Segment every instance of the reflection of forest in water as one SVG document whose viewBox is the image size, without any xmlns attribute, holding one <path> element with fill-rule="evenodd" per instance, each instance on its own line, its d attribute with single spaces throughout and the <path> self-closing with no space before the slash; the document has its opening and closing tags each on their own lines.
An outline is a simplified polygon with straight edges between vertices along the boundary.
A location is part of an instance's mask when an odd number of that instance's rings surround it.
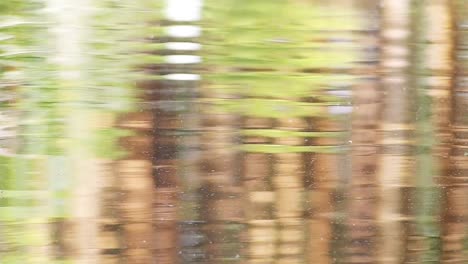
<svg viewBox="0 0 468 264">
<path fill-rule="evenodd" d="M 0 2 L 0 125 L 0 263 L 194 263 L 468 263 L 468 9 L 466 0 L 336 0 L 330 1 L 308 0 L 205 0 L 202 7 L 199 1 L 169 0 L 169 12 L 161 12 L 166 4 L 163 0 L 42 0 L 10 0 Z M 189 10 L 202 8 L 201 19 Z"/>
</svg>

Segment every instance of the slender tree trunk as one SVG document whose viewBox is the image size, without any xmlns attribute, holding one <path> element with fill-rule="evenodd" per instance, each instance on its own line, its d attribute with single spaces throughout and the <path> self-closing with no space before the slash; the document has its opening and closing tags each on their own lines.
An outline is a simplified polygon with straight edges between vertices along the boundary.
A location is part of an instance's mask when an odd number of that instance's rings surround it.
<svg viewBox="0 0 468 264">
<path fill-rule="evenodd" d="M 99 166 L 101 168 L 102 178 L 100 182 L 101 190 L 99 194 L 99 213 L 100 213 L 98 221 L 99 225 L 98 249 L 100 254 L 98 262 L 101 263 L 117 263 L 124 259 L 123 254 L 124 245 L 121 241 L 123 236 L 121 230 L 122 224 L 122 220 L 120 212 L 120 203 L 119 203 L 121 191 L 117 177 L 118 175 L 115 170 L 115 166 L 117 166 L 118 162 L 107 160 L 101 160 Z"/>
<path fill-rule="evenodd" d="M 415 149 L 414 153 L 415 165 L 415 189 L 410 188 L 407 196 L 401 197 L 407 199 L 407 206 L 403 209 L 408 218 L 407 226 L 405 231 L 407 238 L 403 260 L 406 263 L 418 263 L 422 258 L 423 243 L 426 242 L 420 232 L 421 228 L 425 224 L 421 220 L 428 211 L 422 208 L 428 207 L 427 200 L 427 194 L 432 193 L 434 189 L 430 183 L 433 177 L 433 169 L 430 150 L 433 139 L 430 125 L 430 109 L 431 105 L 428 99 L 426 86 L 423 84 L 426 77 L 424 73 L 426 49 L 427 45 L 425 39 L 427 30 L 425 22 L 425 5 L 424 1 L 414 0 L 410 2 L 410 8 L 411 12 L 410 16 L 411 20 L 410 26 L 412 34 L 409 38 L 409 49 L 410 51 L 409 60 L 411 64 L 408 70 L 408 85 L 414 89 L 415 94 L 409 98 L 418 107 L 415 113 Z"/>
<path fill-rule="evenodd" d="M 276 216 L 278 223 L 279 230 L 278 239 L 278 256 L 277 263 L 303 263 L 305 260 L 305 244 L 306 238 L 304 230 L 306 225 L 303 220 L 304 210 L 303 204 L 304 194 L 304 163 L 303 154 L 299 152 L 295 153 L 289 153 L 285 152 L 276 154 L 273 157 L 274 164 L 273 168 L 274 172 L 272 179 L 275 190 L 276 202 Z M 275 121 L 277 124 L 275 128 L 281 131 L 304 131 L 307 125 L 304 119 L 300 118 L 286 118 Z M 275 143 L 286 148 L 290 146 L 304 146 L 304 138 L 300 137 L 283 137 L 275 140 Z"/>
<path fill-rule="evenodd" d="M 207 236 L 208 242 L 206 246 L 208 263 L 237 263 L 241 260 L 240 243 L 240 236 L 242 229 L 243 211 L 242 204 L 242 191 L 238 168 L 239 164 L 238 155 L 235 146 L 236 133 L 235 128 L 238 124 L 238 118 L 235 114 L 225 113 L 220 110 L 211 111 L 207 109 L 203 112 L 203 134 L 201 137 L 201 148 L 202 158 L 200 166 L 203 184 L 202 189 L 202 195 L 203 199 L 202 208 L 203 217 L 206 222 L 205 231 Z M 216 99 L 224 99 L 222 95 L 212 91 L 210 97 Z"/>
<path fill-rule="evenodd" d="M 159 107 L 166 98 L 159 96 L 163 91 L 164 84 L 159 75 L 163 74 L 164 66 L 160 65 L 162 60 L 155 47 L 154 42 L 163 38 L 160 34 L 155 34 L 149 37 L 142 32 L 160 32 L 161 26 L 155 22 L 160 19 L 159 1 L 152 2 L 139 2 L 136 9 L 128 7 L 127 11 L 138 17 L 134 19 L 142 24 L 136 26 L 133 33 L 135 40 L 137 51 L 132 50 L 134 57 L 140 56 L 144 58 L 133 70 L 140 71 L 139 79 L 135 82 L 138 105 L 132 112 L 119 116 L 117 126 L 129 130 L 132 134 L 121 139 L 121 144 L 127 152 L 126 156 L 117 162 L 117 169 L 119 193 L 118 201 L 120 202 L 119 210 L 121 221 L 119 228 L 121 233 L 122 254 L 124 263 L 175 263 L 176 257 L 175 243 L 176 233 L 176 212 L 175 201 L 177 197 L 175 168 L 176 156 L 176 145 L 175 136 L 171 133 L 173 128 L 170 114 Z M 155 10 L 150 14 L 141 11 L 142 9 Z"/>
<path fill-rule="evenodd" d="M 433 262 L 440 262 L 440 230 L 439 226 L 440 186 L 435 184 L 439 182 L 441 173 L 445 172 L 446 158 L 448 154 L 449 139 L 450 95 L 451 76 L 452 67 L 450 58 L 452 47 L 452 34 L 449 1 L 445 0 L 427 2 L 417 0 L 412 2 L 413 18 L 413 33 L 411 39 L 412 46 L 411 59 L 413 65 L 410 70 L 412 86 L 418 89 L 416 118 L 417 130 L 417 176 L 416 205 L 413 209 L 416 219 L 414 233 L 407 247 L 406 262 L 410 263 Z"/>
<path fill-rule="evenodd" d="M 377 156 L 378 152 L 377 139 L 377 127 L 379 107 L 379 94 L 377 88 L 378 85 L 376 80 L 370 79 L 365 82 L 361 82 L 354 92 L 353 104 L 354 108 L 352 127 L 352 155 L 351 159 L 352 169 L 352 176 L 350 184 L 348 207 L 349 207 L 348 220 L 349 246 L 347 256 L 346 263 L 376 263 L 376 255 L 377 245 L 376 241 L 377 231 L 376 215 L 378 190 L 377 189 Z"/>
<path fill-rule="evenodd" d="M 85 66 L 87 61 L 85 44 L 89 36 L 88 21 L 92 4 L 90 0 L 84 0 L 76 2 L 49 0 L 46 5 L 52 13 L 54 25 L 51 29 L 53 37 L 54 62 L 57 66 L 58 81 L 66 107 L 67 119 L 68 123 L 65 124 L 66 136 L 73 145 L 65 150 L 65 154 L 70 158 L 71 169 L 67 175 L 61 177 L 69 177 L 69 181 L 74 184 L 70 206 L 74 209 L 68 213 L 73 217 L 71 221 L 65 224 L 72 230 L 62 230 L 62 236 L 66 236 L 72 246 L 71 257 L 78 263 L 86 263 L 96 261 L 98 257 L 97 240 L 98 226 L 97 222 L 98 216 L 98 205 L 97 201 L 98 187 L 96 179 L 100 177 L 96 170 L 96 164 L 90 152 L 82 145 L 76 144 L 89 138 L 91 131 L 90 121 L 94 112 L 83 109 L 77 102 L 82 102 L 84 95 L 82 87 L 85 87 Z"/>
<path fill-rule="evenodd" d="M 247 230 L 246 245 L 247 243 L 246 257 L 247 263 L 274 263 L 277 254 L 276 249 L 277 237 L 276 222 L 274 214 L 275 201 L 276 199 L 271 178 L 273 173 L 272 169 L 274 161 L 272 155 L 267 153 L 253 153 L 243 152 L 242 176 L 247 200 L 245 211 L 245 215 L 247 226 Z M 245 117 L 242 126 L 244 131 L 259 129 L 271 129 L 273 124 L 271 119 L 265 118 L 259 118 Z M 268 144 L 272 142 L 270 138 L 254 136 L 244 136 L 243 140 L 243 144 Z"/>
<path fill-rule="evenodd" d="M 179 255 L 181 263 L 204 263 L 206 256 L 204 245 L 206 242 L 206 236 L 203 230 L 205 226 L 202 207 L 203 203 L 203 199 L 201 191 L 202 183 L 200 167 L 200 160 L 202 151 L 200 150 L 201 142 L 201 135 L 204 131 L 200 119 L 201 114 L 198 100 L 199 81 L 187 82 L 180 87 L 180 93 L 183 97 L 187 106 L 182 118 L 183 122 L 181 146 L 179 162 L 181 185 L 180 203 L 179 212 L 179 228 L 180 250 Z M 193 71 L 193 76 L 198 78 L 197 74 Z"/>
<path fill-rule="evenodd" d="M 312 172 L 308 184 L 308 195 L 307 200 L 310 217 L 309 224 L 309 257 L 309 261 L 316 261 L 319 263 L 333 263 L 333 259 L 337 252 L 333 252 L 333 244 L 339 241 L 334 241 L 340 234 L 337 233 L 336 226 L 338 217 L 337 213 L 339 209 L 336 203 L 338 197 L 339 189 L 345 178 L 343 174 L 346 163 L 345 154 L 341 153 L 313 153 L 311 156 L 311 162 L 309 170 Z M 314 146 L 336 146 L 337 149 L 344 144 L 345 136 L 340 134 L 345 130 L 346 121 L 339 119 L 334 120 L 324 120 L 314 122 L 320 132 L 326 133 L 330 133 L 331 135 L 308 139 Z"/>
<path fill-rule="evenodd" d="M 318 76 L 324 77 L 324 82 L 318 85 L 322 88 L 317 91 L 321 96 L 308 98 L 311 103 L 333 104 L 327 107 L 327 113 L 323 116 L 310 118 L 308 131 L 314 136 L 306 139 L 306 145 L 331 148 L 335 150 L 328 152 L 319 150 L 305 155 L 306 165 L 305 185 L 306 189 L 306 207 L 308 219 L 307 255 L 309 263 L 334 263 L 342 261 L 342 252 L 341 247 L 345 246 L 344 238 L 342 221 L 343 211 L 342 191 L 345 183 L 350 176 L 349 169 L 349 156 L 344 150 L 349 143 L 351 139 L 345 134 L 350 127 L 350 107 L 351 87 L 353 83 L 352 76 L 348 74 L 340 76 L 349 78 L 349 80 L 336 83 L 332 80 L 338 76 L 333 73 L 326 73 L 334 71 L 342 65 L 324 65 L 320 70 L 325 71 Z M 325 25 L 321 30 L 325 30 L 330 37 L 321 37 L 313 42 L 327 48 L 323 51 L 326 57 L 327 51 L 331 54 L 336 50 L 344 49 L 358 60 L 358 48 L 352 46 L 359 42 L 360 36 L 345 28 L 341 29 L 328 29 Z M 342 0 L 327 2 L 317 0 L 317 5 L 324 6 L 329 6 L 340 11 L 345 12 L 353 19 L 357 19 L 360 15 L 357 8 L 353 5 L 353 1 Z M 336 17 L 325 17 L 319 16 L 313 18 L 326 24 L 333 22 Z M 332 41 L 334 38 L 346 40 L 346 44 Z M 357 31 L 362 29 L 360 24 L 359 28 L 353 28 Z"/>
<path fill-rule="evenodd" d="M 118 176 L 115 188 L 113 191 L 117 191 L 112 198 L 120 201 L 119 208 L 119 215 L 122 223 L 116 223 L 112 221 L 107 225 L 103 226 L 104 230 L 111 233 L 110 235 L 117 235 L 124 239 L 121 245 L 111 237 L 109 248 L 122 251 L 123 255 L 121 258 L 126 260 L 126 263 L 147 263 L 152 261 L 152 250 L 154 246 L 153 227 L 153 214 L 154 184 L 152 178 L 151 152 L 153 148 L 152 137 L 151 132 L 153 128 L 153 117 L 151 112 L 146 110 L 132 113 L 120 117 L 117 124 L 121 128 L 125 128 L 135 133 L 131 136 L 126 137 L 121 140 L 121 144 L 127 152 L 127 156 L 116 163 Z"/>
<path fill-rule="evenodd" d="M 381 93 L 379 89 L 380 81 L 377 76 L 377 72 L 379 60 L 379 24 L 378 7 L 376 2 L 369 2 L 362 7 L 370 15 L 365 24 L 367 29 L 362 41 L 368 47 L 362 51 L 362 65 L 358 65 L 357 73 L 361 75 L 352 88 L 352 99 L 353 109 L 351 121 L 351 176 L 347 193 L 348 200 L 347 229 L 348 242 L 345 251 L 345 263 L 377 263 L 377 253 L 378 247 L 377 234 L 377 225 L 378 177 L 377 179 L 379 150 L 378 143 L 378 127 L 381 108 Z"/>
<path fill-rule="evenodd" d="M 464 51 L 468 38 L 468 32 L 465 27 L 468 21 L 468 11 L 466 7 L 465 1 L 455 1 L 451 2 L 452 6 L 455 43 L 453 55 L 454 65 L 453 83 L 451 92 L 452 110 L 450 123 L 451 137 L 451 143 L 447 167 L 447 170 L 442 178 L 442 185 L 443 189 L 442 196 L 443 201 L 442 206 L 442 263 L 467 263 L 468 257 L 464 251 L 464 242 L 466 238 L 466 233 L 468 221 L 468 205 L 467 207 L 468 195 L 467 181 L 468 161 L 467 149 L 468 141 L 468 96 L 467 98 L 468 86 L 467 82 L 468 74 L 468 63 Z"/>
<path fill-rule="evenodd" d="M 154 202 L 154 219 L 155 231 L 154 235 L 156 239 L 155 245 L 154 260 L 160 263 L 178 263 L 178 222 L 177 224 L 180 187 L 179 152 L 180 150 L 180 138 L 178 134 L 182 127 L 181 113 L 177 109 L 177 94 L 174 90 L 184 85 L 176 80 L 160 81 L 157 86 L 152 86 L 150 89 L 154 90 L 158 89 L 159 94 L 157 99 L 152 100 L 157 104 L 154 113 L 154 121 L 155 126 L 154 133 L 155 140 L 152 158 L 154 183 L 156 187 L 156 192 Z M 167 65 L 160 65 L 160 74 L 164 74 L 173 70 Z"/>
<path fill-rule="evenodd" d="M 408 79 L 408 68 L 410 64 L 409 56 L 408 38 L 410 34 L 410 1 L 384 1 L 382 7 L 382 60 L 381 64 L 382 70 L 383 106 L 380 141 L 382 152 L 378 174 L 381 199 L 379 206 L 379 218 L 381 234 L 380 241 L 382 247 L 379 253 L 379 262 L 384 263 L 399 263 L 403 260 L 407 237 L 406 231 L 408 221 L 412 221 L 405 212 L 413 206 L 412 194 L 414 183 L 410 176 L 414 174 L 413 159 L 412 161 L 414 127 L 412 121 L 412 112 L 410 98 L 415 95 Z"/>
<path fill-rule="evenodd" d="M 163 37 L 164 48 L 159 51 L 164 57 L 165 64 L 159 69 L 160 74 L 165 74 L 165 80 L 157 93 L 159 103 L 158 116 L 170 118 L 170 122 L 158 129 L 158 137 L 170 139 L 171 143 L 171 158 L 174 162 L 171 172 L 159 170 L 156 175 L 156 182 L 157 190 L 176 190 L 171 202 L 167 201 L 165 205 L 157 201 L 158 207 L 167 206 L 175 206 L 175 212 L 170 221 L 159 221 L 160 225 L 157 229 L 164 231 L 165 236 L 161 237 L 158 244 L 160 249 L 164 247 L 167 254 L 166 258 L 157 257 L 165 263 L 206 263 L 207 259 L 206 249 L 207 239 L 204 229 L 205 224 L 203 212 L 204 202 L 200 189 L 203 182 L 203 174 L 200 170 L 200 148 L 203 144 L 202 137 L 202 123 L 200 109 L 198 102 L 200 94 L 199 58 L 199 35 L 182 29 L 187 28 L 197 31 L 201 28 L 198 26 L 200 9 L 196 1 L 189 2 L 183 11 L 171 7 L 176 1 L 166 1 L 166 16 L 163 22 L 167 27 L 169 33 Z M 179 14 L 191 14 L 190 18 Z M 172 33 L 180 29 L 180 33 Z M 169 161 L 169 157 L 163 158 Z M 161 162 L 155 159 L 155 163 Z"/>
</svg>

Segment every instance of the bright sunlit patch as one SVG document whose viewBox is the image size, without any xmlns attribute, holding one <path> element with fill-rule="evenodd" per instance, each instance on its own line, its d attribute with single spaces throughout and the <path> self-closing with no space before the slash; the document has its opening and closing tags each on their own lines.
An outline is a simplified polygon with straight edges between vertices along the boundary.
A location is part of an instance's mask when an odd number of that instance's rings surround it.
<svg viewBox="0 0 468 264">
<path fill-rule="evenodd" d="M 170 42 L 165 44 L 166 48 L 171 50 L 188 51 L 192 51 L 199 50 L 201 49 L 201 45 L 197 43 L 189 42 Z"/>
<path fill-rule="evenodd" d="M 188 38 L 199 37 L 201 33 L 201 31 L 200 27 L 196 26 L 188 25 L 178 25 L 174 26 L 170 26 L 166 28 L 166 31 L 169 36 L 173 37 L 184 38 Z"/>
<path fill-rule="evenodd" d="M 201 16 L 201 12 L 202 0 L 166 0 L 166 6 L 165 13 L 167 18 L 171 20 L 178 21 L 195 21 L 200 20 Z"/>
<path fill-rule="evenodd" d="M 164 76 L 164 78 L 168 80 L 183 81 L 196 81 L 200 80 L 200 75 L 196 74 L 188 74 L 178 73 L 176 74 L 169 74 Z"/>
<path fill-rule="evenodd" d="M 329 106 L 328 108 L 328 112 L 331 114 L 348 114 L 352 112 L 353 107 L 351 106 Z"/>
<path fill-rule="evenodd" d="M 201 60 L 200 56 L 190 55 L 168 55 L 170 56 L 165 56 L 165 59 L 166 63 L 175 64 L 191 64 L 200 63 L 201 61 Z"/>
<path fill-rule="evenodd" d="M 352 94 L 353 93 L 349 90 L 331 90 L 327 92 L 329 94 L 342 97 L 350 97 Z"/>
</svg>

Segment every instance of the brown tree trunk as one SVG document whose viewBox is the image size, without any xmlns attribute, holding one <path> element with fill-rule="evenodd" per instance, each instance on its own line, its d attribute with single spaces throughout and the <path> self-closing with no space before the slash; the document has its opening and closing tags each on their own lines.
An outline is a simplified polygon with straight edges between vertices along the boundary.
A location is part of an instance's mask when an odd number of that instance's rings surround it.
<svg viewBox="0 0 468 264">
<path fill-rule="evenodd" d="M 378 7 L 376 2 L 368 2 L 362 7 L 370 15 L 365 25 L 367 29 L 362 41 L 367 47 L 362 54 L 362 65 L 358 65 L 357 73 L 361 75 L 352 88 L 353 99 L 352 97 L 353 110 L 351 120 L 351 178 L 349 182 L 347 194 L 347 242 L 345 252 L 345 263 L 377 263 L 377 222 L 378 180 L 377 176 L 379 147 L 378 142 L 378 129 L 381 106 L 381 93 L 379 89 L 380 82 L 377 76 L 379 57 L 378 51 L 379 39 L 377 33 L 379 29 Z"/>
<path fill-rule="evenodd" d="M 156 260 L 160 263 L 173 263 L 176 256 L 174 246 L 175 235 L 168 237 L 166 227 L 170 226 L 169 230 L 175 229 L 175 208 L 172 203 L 176 192 L 172 190 L 168 192 L 161 188 L 173 183 L 172 166 L 173 160 L 167 161 L 167 157 L 172 158 L 175 148 L 171 137 L 164 134 L 165 129 L 171 129 L 171 120 L 168 113 L 164 112 L 157 108 L 162 100 L 166 99 L 159 96 L 164 86 L 162 80 L 156 80 L 159 74 L 158 69 L 164 67 L 155 63 L 149 63 L 145 65 L 139 65 L 138 70 L 147 74 L 136 82 L 138 106 L 136 111 L 120 116 L 116 126 L 132 131 L 131 135 L 122 139 L 121 144 L 127 152 L 126 157 L 117 163 L 118 185 L 120 189 L 120 215 L 122 223 L 120 227 L 123 247 L 123 253 L 126 263 L 149 263 Z M 158 50 L 142 50 L 140 55 L 149 56 Z M 159 25 L 154 25 L 145 17 L 143 21 L 146 27 L 159 27 Z M 141 45 L 152 43 L 152 39 L 139 40 Z"/>
<path fill-rule="evenodd" d="M 254 153 L 244 152 L 242 156 L 242 174 L 243 184 L 246 194 L 246 202 L 245 215 L 247 227 L 246 243 L 247 247 L 245 255 L 247 263 L 251 264 L 256 263 L 274 263 L 277 254 L 276 247 L 278 234 L 276 228 L 277 222 L 275 218 L 274 212 L 276 196 L 274 189 L 272 180 L 273 170 L 273 156 L 268 153 Z M 271 129 L 273 125 L 273 120 L 266 118 L 260 118 L 244 117 L 242 128 L 246 131 L 260 129 Z M 271 139 L 264 137 L 244 136 L 243 140 L 243 144 L 267 144 L 272 143 Z"/>
<path fill-rule="evenodd" d="M 152 159 L 153 163 L 153 171 L 154 183 L 156 187 L 153 212 L 153 221 L 155 229 L 154 235 L 156 239 L 155 244 L 154 261 L 161 263 L 178 263 L 178 227 L 177 227 L 180 185 L 178 156 L 180 143 L 178 132 L 182 127 L 180 114 L 172 109 L 159 109 L 155 111 L 155 118 L 154 122 L 155 126 L 155 141 Z M 175 95 L 171 92 L 170 95 L 159 98 L 158 102 L 167 103 L 176 107 Z M 169 93 L 172 88 L 179 86 L 176 84 L 163 83 L 158 89 L 163 93 Z"/>
<path fill-rule="evenodd" d="M 273 155 L 273 167 L 274 173 L 272 180 L 275 191 L 276 205 L 275 211 L 279 229 L 278 238 L 278 255 L 276 263 L 283 264 L 289 263 L 294 264 L 304 263 L 305 259 L 305 248 L 306 234 L 303 230 L 307 229 L 303 218 L 304 214 L 304 174 L 305 170 L 303 154 L 299 152 L 295 152 L 289 153 L 285 151 L 284 152 Z M 307 126 L 306 120 L 300 118 L 286 118 L 275 121 L 277 124 L 275 128 L 281 131 L 304 131 Z M 275 144 L 281 145 L 285 149 L 290 146 L 304 146 L 304 137 L 283 137 L 275 140 Z"/>
<path fill-rule="evenodd" d="M 124 246 L 122 242 L 122 233 L 121 231 L 122 223 L 120 215 L 120 187 L 118 184 L 117 174 L 115 170 L 116 162 L 106 160 L 102 160 L 100 164 L 102 176 L 100 183 L 101 189 L 99 195 L 99 216 L 98 223 L 99 227 L 98 240 L 98 247 L 100 254 L 99 263 L 118 263 L 124 259 L 123 253 L 124 249 Z"/>
<path fill-rule="evenodd" d="M 202 194 L 202 215 L 207 224 L 204 228 L 208 242 L 206 243 L 207 263 L 237 263 L 241 262 L 240 241 L 244 214 L 243 209 L 243 192 L 239 169 L 240 164 L 236 142 L 237 134 L 236 127 L 238 127 L 239 119 L 235 114 L 226 112 L 220 109 L 212 109 L 208 103 L 203 106 L 201 145 L 201 153 L 200 172 L 203 185 L 201 190 Z M 212 90 L 208 87 L 203 87 L 203 96 L 215 101 L 220 100 L 237 100 L 227 95 Z"/>
<path fill-rule="evenodd" d="M 111 197 L 120 201 L 119 211 L 121 220 L 121 226 L 112 223 L 102 228 L 110 232 L 115 232 L 109 236 L 115 235 L 120 236 L 123 241 L 122 245 L 115 245 L 119 248 L 120 247 L 127 262 L 130 263 L 146 263 L 152 259 L 152 248 L 154 243 L 152 235 L 153 233 L 152 216 L 152 200 L 154 196 L 154 186 L 152 178 L 151 151 L 153 146 L 151 132 L 153 128 L 151 111 L 143 111 L 128 114 L 119 118 L 117 122 L 117 127 L 128 129 L 134 133 L 133 135 L 122 139 L 122 145 L 128 154 L 124 159 L 116 162 L 117 172 L 117 179 L 118 193 L 113 193 L 119 197 Z M 113 243 L 117 244 L 114 238 L 109 237 L 109 239 L 114 239 Z M 116 233 L 120 229 L 121 234 Z"/>
<path fill-rule="evenodd" d="M 464 242 L 466 238 L 466 233 L 468 221 L 468 179 L 467 175 L 468 169 L 468 157 L 467 153 L 468 139 L 468 85 L 467 81 L 468 75 L 468 64 L 463 52 L 468 39 L 468 32 L 465 27 L 468 21 L 468 11 L 466 7 L 465 1 L 459 1 L 455 0 L 451 2 L 452 6 L 455 35 L 455 43 L 453 55 L 454 69 L 453 81 L 451 93 L 452 111 L 450 124 L 451 136 L 451 143 L 447 167 L 447 170 L 441 180 L 443 189 L 442 196 L 443 201 L 442 206 L 442 263 L 467 263 L 468 257 L 464 251 Z"/>
<path fill-rule="evenodd" d="M 202 107 L 200 107 L 200 100 L 201 82 L 195 79 L 199 77 L 197 69 L 189 71 L 194 80 L 181 83 L 180 87 L 179 96 L 183 102 L 181 105 L 186 105 L 180 118 L 181 124 L 179 160 L 178 164 L 180 181 L 180 203 L 178 215 L 179 228 L 178 232 L 179 240 L 179 261 L 183 264 L 191 264 L 206 263 L 208 257 L 205 246 L 208 241 L 205 230 L 206 224 L 203 208 L 204 201 L 201 189 L 203 185 L 203 172 L 200 168 L 200 160 L 203 156 L 202 146 L 203 144 L 202 140 L 204 133 Z M 198 48 L 192 50 L 182 51 L 171 50 L 173 53 L 182 54 L 198 55 Z"/>
<path fill-rule="evenodd" d="M 343 65 L 325 65 L 318 70 L 323 72 L 317 74 L 325 80 L 317 86 L 322 87 L 316 91 L 320 96 L 312 96 L 306 100 L 312 103 L 331 105 L 324 108 L 327 112 L 319 116 L 313 116 L 309 119 L 307 131 L 311 132 L 311 137 L 306 137 L 306 145 L 319 149 L 310 153 L 305 153 L 305 162 L 306 214 L 308 223 L 307 248 L 308 263 L 334 263 L 343 261 L 342 247 L 345 246 L 342 220 L 344 207 L 342 199 L 343 188 L 347 179 L 351 176 L 349 170 L 350 154 L 344 150 L 351 140 L 346 132 L 350 129 L 350 112 L 351 88 L 354 82 L 350 73 L 356 70 L 354 69 L 348 72 L 336 69 Z M 362 47 L 356 48 L 362 36 L 352 31 L 362 31 L 361 25 L 351 30 L 344 27 L 343 29 L 329 29 L 325 26 L 319 30 L 327 31 L 327 36 L 314 40 L 314 44 L 327 47 L 323 50 L 326 57 L 328 51 L 332 54 L 336 50 L 346 49 L 349 55 L 360 61 L 359 52 Z M 339 11 L 347 12 L 351 20 L 359 21 L 362 15 L 353 0 L 337 0 L 335 1 L 317 1 L 317 5 L 324 7 L 328 6 Z M 326 17 L 319 16 L 313 18 L 322 22 L 326 25 L 328 21 L 333 24 L 334 16 Z M 333 79 L 338 76 L 333 72 L 337 72 L 350 80 L 339 82 L 337 86 Z M 335 42 L 334 38 L 350 41 L 345 43 Z M 320 151 L 321 146 L 331 149 L 333 151 Z"/>
<path fill-rule="evenodd" d="M 335 153 L 313 153 L 309 156 L 311 165 L 308 169 L 311 173 L 308 175 L 311 179 L 306 179 L 308 195 L 307 199 L 309 215 L 308 254 L 309 261 L 317 261 L 317 263 L 333 263 L 333 244 L 335 239 L 342 234 L 337 234 L 335 229 L 338 216 L 337 215 L 339 209 L 336 203 L 340 187 L 343 183 L 346 160 L 345 154 L 338 151 Z M 313 122 L 316 126 L 316 132 L 331 133 L 331 135 L 325 135 L 308 139 L 313 146 L 334 146 L 338 149 L 345 144 L 346 137 L 338 134 L 344 132 L 346 123 L 343 119 L 335 120 L 324 120 Z"/>
<path fill-rule="evenodd" d="M 352 144 L 351 155 L 352 172 L 348 196 L 350 197 L 348 203 L 348 229 L 349 245 L 347 252 L 346 263 L 376 263 L 376 253 L 377 247 L 376 243 L 377 231 L 376 217 L 378 188 L 377 181 L 377 160 L 379 149 L 377 145 L 377 134 L 378 116 L 380 103 L 379 101 L 380 97 L 377 88 L 378 84 L 376 80 L 371 79 L 366 82 L 361 82 L 354 92 L 353 99 L 353 104 L 354 108 L 352 126 Z"/>
<path fill-rule="evenodd" d="M 440 201 L 440 186 L 436 184 L 440 181 L 440 177 L 446 170 L 449 142 L 450 94 L 452 64 L 450 59 L 452 48 L 452 29 L 449 5 L 449 0 L 437 0 L 429 3 L 424 1 L 413 1 L 412 10 L 412 23 L 413 33 L 411 37 L 411 56 L 410 83 L 420 92 L 414 105 L 417 105 L 416 118 L 417 129 L 415 134 L 417 142 L 416 163 L 418 167 L 416 176 L 417 182 L 416 196 L 414 200 L 416 204 L 412 209 L 416 216 L 416 222 L 411 231 L 412 235 L 406 248 L 407 252 L 405 261 L 409 263 L 434 262 L 440 261 L 439 211 Z"/>
</svg>

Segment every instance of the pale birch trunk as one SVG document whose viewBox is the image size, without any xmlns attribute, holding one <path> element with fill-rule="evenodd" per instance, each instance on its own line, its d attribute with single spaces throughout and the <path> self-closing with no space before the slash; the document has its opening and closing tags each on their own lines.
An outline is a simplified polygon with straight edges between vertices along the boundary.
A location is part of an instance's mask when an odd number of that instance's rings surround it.
<svg viewBox="0 0 468 264">
<path fill-rule="evenodd" d="M 410 34 L 410 18 L 409 13 L 410 1 L 383 1 L 382 10 L 382 59 L 381 63 L 382 75 L 383 107 L 380 128 L 380 142 L 382 153 L 380 157 L 378 174 L 381 199 L 379 206 L 380 242 L 379 263 L 400 263 L 404 257 L 404 249 L 406 245 L 406 236 L 405 232 L 406 224 L 410 219 L 403 213 L 405 204 L 411 203 L 411 199 L 407 194 L 413 184 L 414 162 L 411 158 L 414 128 L 412 121 L 412 111 L 409 100 L 414 95 L 413 90 L 408 81 L 408 68 L 410 64 L 409 57 L 408 38 Z"/>
<path fill-rule="evenodd" d="M 69 1 L 59 0 L 47 0 L 47 8 L 52 19 L 52 24 L 50 28 L 52 49 L 54 54 L 51 58 L 51 63 L 57 66 L 57 79 L 62 90 L 61 93 L 66 113 L 66 136 L 69 143 L 64 153 L 69 156 L 72 166 L 69 174 L 61 177 L 68 177 L 73 184 L 72 197 L 70 204 L 69 213 L 71 217 L 71 230 L 62 230 L 68 235 L 73 249 L 72 258 L 78 263 L 96 263 L 98 258 L 97 239 L 98 227 L 97 223 L 98 215 L 98 186 L 97 181 L 100 176 L 95 162 L 91 156 L 89 150 L 85 149 L 83 145 L 78 143 L 90 136 L 90 127 L 89 120 L 95 118 L 92 111 L 83 109 L 79 105 L 83 98 L 83 92 L 85 88 L 86 42 L 89 36 L 88 22 L 92 6 L 92 0 Z"/>
</svg>

